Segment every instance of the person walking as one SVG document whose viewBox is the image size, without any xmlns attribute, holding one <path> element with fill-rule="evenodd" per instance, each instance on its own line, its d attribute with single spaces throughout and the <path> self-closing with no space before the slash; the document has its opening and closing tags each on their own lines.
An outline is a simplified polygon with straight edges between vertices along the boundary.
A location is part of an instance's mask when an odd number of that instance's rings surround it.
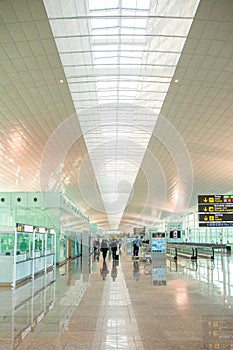
<svg viewBox="0 0 233 350">
<path fill-rule="evenodd" d="M 108 241 L 105 239 L 103 239 L 101 243 L 101 251 L 103 256 L 103 260 L 105 261 L 109 248 Z"/>
<path fill-rule="evenodd" d="M 114 239 L 113 239 L 110 246 L 111 248 L 113 261 L 114 260 L 116 259 L 117 245 L 117 241 Z"/>
<path fill-rule="evenodd" d="M 134 259 L 137 259 L 138 257 L 139 250 L 140 244 L 140 242 L 137 235 L 133 240 L 132 242 L 133 246 L 133 255 Z"/>
<path fill-rule="evenodd" d="M 119 256 L 121 253 L 122 242 L 121 239 L 118 241 L 118 244 Z"/>
</svg>

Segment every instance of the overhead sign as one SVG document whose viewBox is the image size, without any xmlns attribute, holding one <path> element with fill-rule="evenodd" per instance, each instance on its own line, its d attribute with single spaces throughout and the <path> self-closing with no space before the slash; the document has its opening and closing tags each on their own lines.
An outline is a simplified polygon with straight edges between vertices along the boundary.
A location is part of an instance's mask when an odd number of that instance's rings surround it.
<svg viewBox="0 0 233 350">
<path fill-rule="evenodd" d="M 32 233 L 33 231 L 33 227 L 32 225 L 28 225 L 24 224 L 16 223 L 16 227 L 18 232 Z"/>
<path fill-rule="evenodd" d="M 198 206 L 198 212 L 200 213 L 204 213 L 211 212 L 209 213 L 218 212 L 233 213 L 233 203 L 223 203 L 219 204 L 213 203 L 215 204 L 204 204 L 206 205 L 200 204 Z"/>
<path fill-rule="evenodd" d="M 145 227 L 137 227 L 133 229 L 134 233 L 134 235 L 142 235 L 143 234 L 144 236 L 145 232 Z"/>
<path fill-rule="evenodd" d="M 198 198 L 199 227 L 215 227 L 233 226 L 233 195 L 200 195 Z"/>
<path fill-rule="evenodd" d="M 151 236 L 153 233 L 157 233 L 158 232 L 158 228 L 156 227 L 151 227 L 153 228 L 148 228 L 148 232 Z"/>
<path fill-rule="evenodd" d="M 182 228 L 182 222 L 168 222 L 167 227 L 168 231 L 175 230 L 180 230 L 181 232 Z"/>
<path fill-rule="evenodd" d="M 206 214 L 199 214 L 199 221 L 205 221 L 203 222 L 212 221 L 233 221 L 233 212 L 232 214 L 214 213 L 210 213 Z"/>
<path fill-rule="evenodd" d="M 199 195 L 198 198 L 198 203 L 208 204 L 209 203 L 233 203 L 233 195 Z"/>
<path fill-rule="evenodd" d="M 205 222 L 199 222 L 199 227 L 233 227 L 233 222 L 220 222 L 209 221 Z"/>
</svg>

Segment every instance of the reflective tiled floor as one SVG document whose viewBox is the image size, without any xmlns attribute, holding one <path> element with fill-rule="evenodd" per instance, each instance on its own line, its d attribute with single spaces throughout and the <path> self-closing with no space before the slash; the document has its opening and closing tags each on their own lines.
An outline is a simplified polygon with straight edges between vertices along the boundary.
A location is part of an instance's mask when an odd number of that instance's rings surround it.
<svg viewBox="0 0 233 350">
<path fill-rule="evenodd" d="M 98 262 L 93 256 L 80 258 L 57 269 L 56 276 L 52 273 L 40 277 L 13 291 L 0 290 L 0 349 L 39 350 L 55 349 L 60 350 L 88 349 L 96 350 L 109 349 L 172 350 L 180 349 L 191 350 L 218 349 L 233 349 L 233 257 L 219 253 L 215 255 L 215 260 L 205 259 L 191 260 L 178 258 L 177 263 L 170 259 L 163 261 L 133 261 L 130 255 L 123 251 L 118 262 L 112 261 L 110 256 L 104 264 L 101 256 Z"/>
</svg>

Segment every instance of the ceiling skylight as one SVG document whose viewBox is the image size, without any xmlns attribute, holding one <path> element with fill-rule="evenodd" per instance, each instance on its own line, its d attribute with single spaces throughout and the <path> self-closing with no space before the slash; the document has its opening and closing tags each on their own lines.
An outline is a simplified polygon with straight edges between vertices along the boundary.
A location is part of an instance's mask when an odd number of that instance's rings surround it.
<svg viewBox="0 0 233 350">
<path fill-rule="evenodd" d="M 178 62 L 195 13 L 200 0 L 150 0 L 78 0 L 78 6 L 76 0 L 43 0 L 55 39 L 71 94 L 95 174 L 109 220 L 110 229 L 117 230 L 126 206 L 145 152 L 156 122 L 157 116 L 160 111 Z M 122 187 L 122 183 L 129 185 Z"/>
</svg>

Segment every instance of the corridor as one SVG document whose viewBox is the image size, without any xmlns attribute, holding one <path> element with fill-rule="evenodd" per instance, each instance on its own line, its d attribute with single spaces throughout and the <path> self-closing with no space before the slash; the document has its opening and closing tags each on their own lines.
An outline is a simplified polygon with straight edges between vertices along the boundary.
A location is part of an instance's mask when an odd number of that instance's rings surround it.
<svg viewBox="0 0 233 350">
<path fill-rule="evenodd" d="M 57 269 L 55 282 L 53 272 L 12 291 L 0 290 L 1 304 L 0 349 L 39 350 L 55 349 L 60 350 L 108 350 L 112 349 L 143 350 L 176 350 L 233 349 L 233 258 L 221 253 L 217 253 L 214 261 L 207 259 L 199 259 L 195 262 L 188 259 L 178 259 L 177 263 L 167 257 L 165 265 L 161 262 L 132 261 L 131 254 L 123 251 L 119 262 L 113 261 L 109 256 L 104 266 L 102 256 L 97 262 L 93 256 L 80 258 Z"/>
</svg>

